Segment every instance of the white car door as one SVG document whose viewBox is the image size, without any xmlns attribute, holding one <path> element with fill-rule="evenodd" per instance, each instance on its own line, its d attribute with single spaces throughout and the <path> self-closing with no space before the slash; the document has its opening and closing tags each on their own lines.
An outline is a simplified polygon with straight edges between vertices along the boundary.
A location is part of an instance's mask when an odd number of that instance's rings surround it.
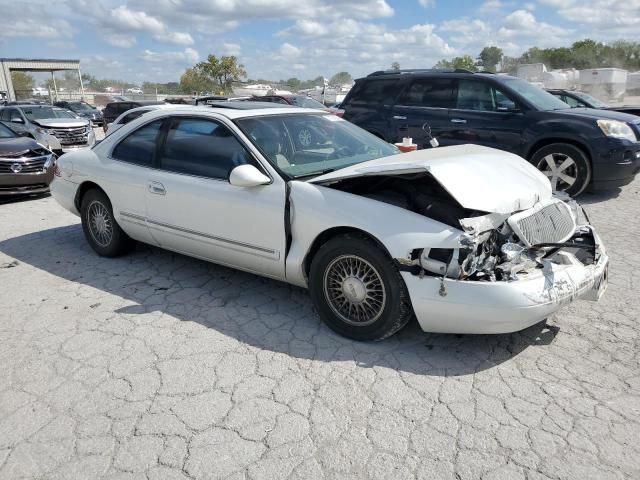
<svg viewBox="0 0 640 480">
<path fill-rule="evenodd" d="M 157 169 L 150 172 L 147 195 L 147 223 L 153 236 L 161 246 L 226 265 L 277 278 L 284 278 L 285 232 L 284 222 L 285 184 L 281 178 L 274 178 L 271 184 L 253 187 L 233 187 L 228 181 L 229 172 L 234 166 L 249 163 L 259 164 L 228 127 L 212 118 L 174 116 L 167 127 L 166 138 L 157 158 Z"/>
<path fill-rule="evenodd" d="M 157 140 L 161 130 L 162 120 L 156 120 L 137 129 L 125 137 L 114 147 L 108 160 L 108 167 L 100 175 L 101 181 L 111 201 L 115 216 L 119 224 L 129 236 L 137 240 L 148 243 L 156 243 L 151 235 L 146 223 L 146 196 L 148 189 L 148 179 L 153 167 Z"/>
</svg>

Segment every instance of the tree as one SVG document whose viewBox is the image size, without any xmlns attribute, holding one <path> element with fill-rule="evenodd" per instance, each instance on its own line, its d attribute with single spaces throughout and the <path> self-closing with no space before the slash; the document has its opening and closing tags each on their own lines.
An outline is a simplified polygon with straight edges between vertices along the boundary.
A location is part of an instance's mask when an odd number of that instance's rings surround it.
<svg viewBox="0 0 640 480">
<path fill-rule="evenodd" d="M 475 63 L 473 58 L 469 55 L 465 55 L 461 57 L 456 57 L 450 60 L 443 59 L 437 62 L 434 66 L 434 68 L 439 69 L 462 69 L 472 71 L 477 71 L 477 67 Z"/>
<path fill-rule="evenodd" d="M 347 72 L 346 71 L 342 71 L 337 73 L 330 78 L 329 83 L 332 85 L 334 85 L 351 84 L 353 80 L 352 81 L 352 76 Z"/>
<path fill-rule="evenodd" d="M 495 72 L 498 64 L 500 64 L 503 57 L 503 52 L 501 48 L 495 46 L 483 47 L 483 49 L 478 56 L 479 63 L 483 66 L 484 70 L 488 71 Z"/>
<path fill-rule="evenodd" d="M 185 93 L 208 91 L 215 89 L 215 85 L 213 81 L 206 76 L 197 66 L 187 69 L 180 79 L 180 89 Z"/>
<path fill-rule="evenodd" d="M 285 85 L 289 87 L 293 90 L 295 91 L 300 89 L 301 81 L 297 78 L 293 77 L 288 79 L 284 82 Z"/>
<path fill-rule="evenodd" d="M 202 75 L 212 82 L 221 92 L 226 93 L 231 91 L 232 82 L 240 80 L 246 76 L 246 72 L 243 65 L 239 64 L 236 56 L 222 56 L 218 59 L 216 56 L 212 54 L 208 56 L 206 61 L 198 63 L 194 68 L 200 76 Z"/>
<path fill-rule="evenodd" d="M 35 79 L 30 75 L 23 72 L 15 71 L 11 73 L 11 79 L 13 84 L 13 88 L 17 98 L 28 98 L 32 96 L 32 89 L 35 85 Z"/>
<path fill-rule="evenodd" d="M 397 71 L 401 70 L 400 69 L 400 65 L 399 62 L 395 61 L 391 64 L 391 69 Z"/>
</svg>

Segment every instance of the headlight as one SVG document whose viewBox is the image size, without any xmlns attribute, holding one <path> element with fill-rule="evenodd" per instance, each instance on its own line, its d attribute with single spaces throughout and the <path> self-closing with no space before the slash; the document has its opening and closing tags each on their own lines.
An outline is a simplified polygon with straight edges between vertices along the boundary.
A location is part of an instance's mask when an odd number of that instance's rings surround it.
<svg viewBox="0 0 640 480">
<path fill-rule="evenodd" d="M 48 134 L 50 133 L 46 130 L 42 128 L 38 127 L 36 127 L 35 130 L 37 133 L 42 134 Z"/>
<path fill-rule="evenodd" d="M 606 136 L 610 137 L 626 139 L 633 142 L 637 141 L 636 135 L 629 125 L 621 121 L 601 119 L 596 121 L 599 127 Z"/>
</svg>

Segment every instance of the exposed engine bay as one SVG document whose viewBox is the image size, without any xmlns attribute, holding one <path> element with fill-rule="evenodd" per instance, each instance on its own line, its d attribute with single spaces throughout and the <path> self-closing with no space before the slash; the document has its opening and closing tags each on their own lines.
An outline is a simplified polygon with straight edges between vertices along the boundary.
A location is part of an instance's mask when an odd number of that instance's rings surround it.
<svg viewBox="0 0 640 480">
<path fill-rule="evenodd" d="M 417 248 L 408 253 L 408 257 L 395 259 L 399 268 L 419 276 L 433 276 L 472 281 L 510 281 L 544 268 L 549 262 L 561 264 L 565 262 L 563 255 L 571 254 L 586 266 L 596 262 L 598 254 L 593 232 L 583 211 L 583 221 L 579 220 L 581 209 L 576 203 L 566 198 L 553 200 L 530 209 L 505 215 L 465 209 L 429 174 L 425 173 L 405 175 L 355 177 L 331 184 L 332 188 L 369 198 L 412 211 L 465 232 L 460 238 L 460 248 Z"/>
</svg>

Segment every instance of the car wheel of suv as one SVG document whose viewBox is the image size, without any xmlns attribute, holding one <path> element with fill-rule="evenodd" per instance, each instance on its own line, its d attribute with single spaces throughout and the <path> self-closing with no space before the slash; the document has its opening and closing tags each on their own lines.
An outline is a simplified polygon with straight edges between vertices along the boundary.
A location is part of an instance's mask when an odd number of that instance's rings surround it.
<svg viewBox="0 0 640 480">
<path fill-rule="evenodd" d="M 309 290 L 320 317 L 331 329 L 344 336 L 360 341 L 381 340 L 392 335 L 405 326 L 413 314 L 407 290 L 399 271 L 385 252 L 371 240 L 363 236 L 341 235 L 330 240 L 319 249 L 312 261 L 309 279 Z"/>
<path fill-rule="evenodd" d="M 532 157 L 532 163 L 549 178 L 553 191 L 563 191 L 573 197 L 577 196 L 585 190 L 591 179 L 591 167 L 590 162 L 585 153 L 580 149 L 574 145 L 561 143 L 554 143 L 541 148 Z"/>
<path fill-rule="evenodd" d="M 131 250 L 134 245 L 134 241 L 122 230 L 115 220 L 111 204 L 106 195 L 102 191 L 95 189 L 91 189 L 83 196 L 81 206 L 81 216 L 83 231 L 86 239 L 95 252 L 102 256 L 111 257 L 121 256 Z"/>
</svg>

